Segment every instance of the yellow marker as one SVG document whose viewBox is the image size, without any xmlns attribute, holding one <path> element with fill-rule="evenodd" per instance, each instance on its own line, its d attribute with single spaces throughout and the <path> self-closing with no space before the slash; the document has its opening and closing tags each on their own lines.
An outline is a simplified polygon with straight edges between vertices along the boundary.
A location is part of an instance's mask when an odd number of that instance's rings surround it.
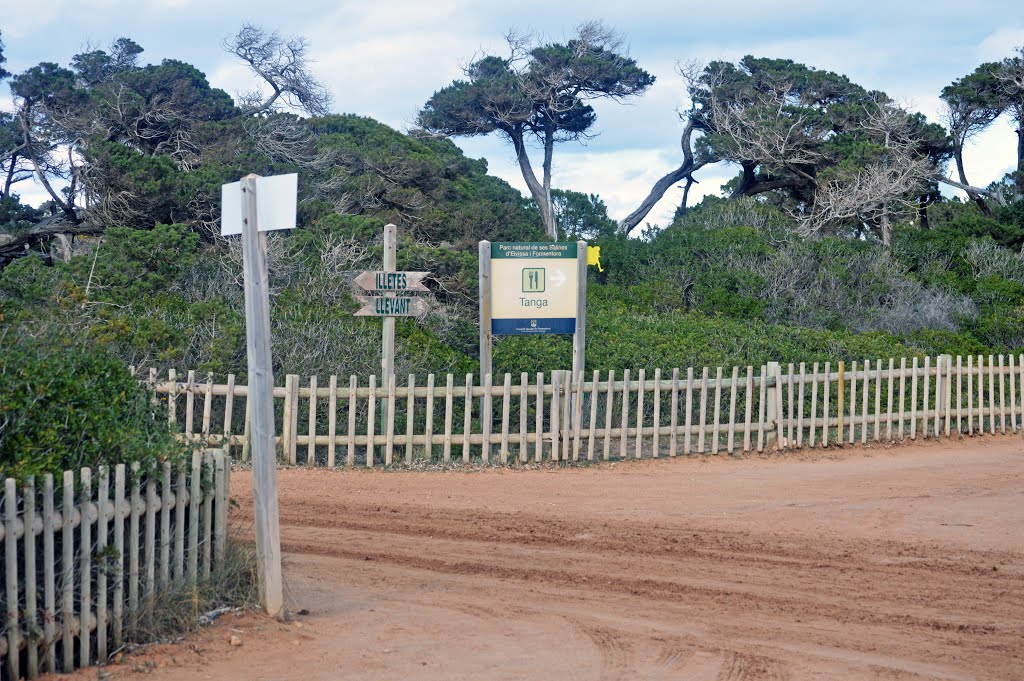
<svg viewBox="0 0 1024 681">
<path fill-rule="evenodd" d="M 587 246 L 587 266 L 596 265 L 599 272 L 603 272 L 600 261 L 600 246 Z"/>
</svg>

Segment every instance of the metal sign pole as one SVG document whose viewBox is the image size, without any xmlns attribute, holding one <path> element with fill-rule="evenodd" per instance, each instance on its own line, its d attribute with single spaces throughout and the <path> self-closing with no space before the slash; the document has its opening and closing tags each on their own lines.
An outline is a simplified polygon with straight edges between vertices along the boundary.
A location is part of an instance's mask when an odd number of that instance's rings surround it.
<svg viewBox="0 0 1024 681">
<path fill-rule="evenodd" d="M 241 208 L 246 330 L 248 365 L 248 407 L 251 423 L 251 449 L 253 462 L 255 530 L 257 546 L 257 562 L 261 600 L 268 615 L 280 617 L 283 607 L 281 557 L 275 447 L 273 392 L 274 384 L 272 371 L 269 290 L 266 259 L 267 249 L 266 233 L 260 232 L 257 218 L 256 175 L 249 174 L 241 180 L 242 204 Z"/>
</svg>

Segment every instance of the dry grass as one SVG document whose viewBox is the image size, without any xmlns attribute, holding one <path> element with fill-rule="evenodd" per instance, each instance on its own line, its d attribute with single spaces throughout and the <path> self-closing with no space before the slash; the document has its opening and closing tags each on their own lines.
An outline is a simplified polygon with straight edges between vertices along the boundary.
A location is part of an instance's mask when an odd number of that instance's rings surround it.
<svg viewBox="0 0 1024 681">
<path fill-rule="evenodd" d="M 231 536 L 226 543 L 223 560 L 211 570 L 211 577 L 192 582 L 178 582 L 156 592 L 154 597 L 143 602 L 126 624 L 126 639 L 135 645 L 167 640 L 197 628 L 203 615 L 218 608 L 252 606 L 257 600 L 257 581 L 255 547 L 250 543 Z"/>
</svg>

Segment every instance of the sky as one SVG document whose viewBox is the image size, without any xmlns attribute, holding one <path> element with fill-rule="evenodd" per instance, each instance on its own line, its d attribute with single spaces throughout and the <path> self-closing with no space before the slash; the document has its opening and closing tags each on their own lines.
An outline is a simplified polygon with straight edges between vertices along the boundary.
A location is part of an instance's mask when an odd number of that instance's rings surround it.
<svg viewBox="0 0 1024 681">
<path fill-rule="evenodd" d="M 629 55 L 658 80 L 645 94 L 627 104 L 597 101 L 596 137 L 585 144 L 562 144 L 554 155 L 553 186 L 601 196 L 614 219 L 621 219 L 638 205 L 656 180 L 681 163 L 679 111 L 689 106 L 677 65 L 721 59 L 734 61 L 747 54 L 788 59 L 843 74 L 866 88 L 884 91 L 906 107 L 940 123 L 940 89 L 985 61 L 1003 59 L 1024 43 L 1024 16 L 1016 0 L 932 1 L 904 0 L 845 2 L 802 0 L 693 2 L 689 0 L 561 0 L 480 1 L 471 0 L 249 0 L 244 4 L 214 0 L 8 0 L 0 16 L 0 26 L 8 70 L 16 74 L 44 60 L 67 65 L 75 53 L 107 46 L 118 37 L 130 37 L 145 48 L 141 61 L 154 64 L 167 57 L 190 62 L 207 74 L 211 84 L 232 94 L 253 88 L 255 80 L 242 63 L 222 50 L 220 43 L 247 22 L 309 40 L 312 69 L 334 95 L 334 111 L 369 116 L 405 132 L 412 126 L 418 110 L 435 91 L 461 76 L 463 66 L 484 53 L 505 55 L 504 37 L 510 28 L 561 43 L 583 22 L 597 19 L 623 34 Z M 1002 119 L 973 141 L 964 158 L 970 182 L 983 186 L 1010 171 L 1015 163 L 1016 137 L 1008 121 Z M 527 193 L 509 144 L 495 136 L 454 139 L 469 157 L 487 159 L 489 171 Z M 721 165 L 700 169 L 690 203 L 717 192 L 737 169 Z M 666 225 L 681 199 L 682 188 L 675 188 L 649 213 L 648 222 Z M 39 188 L 20 185 L 22 198 L 36 205 L 46 198 Z M 10 93 L 0 85 L 0 108 L 10 108 Z"/>
</svg>

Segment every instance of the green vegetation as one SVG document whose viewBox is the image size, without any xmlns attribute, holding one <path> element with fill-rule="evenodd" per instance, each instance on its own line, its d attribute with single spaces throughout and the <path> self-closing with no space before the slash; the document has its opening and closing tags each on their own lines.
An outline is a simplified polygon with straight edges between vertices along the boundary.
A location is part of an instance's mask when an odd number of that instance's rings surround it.
<svg viewBox="0 0 1024 681">
<path fill-rule="evenodd" d="M 398 268 L 434 272 L 428 284 L 437 303 L 427 318 L 398 320 L 396 374 L 477 372 L 477 240 L 524 241 L 546 239 L 546 223 L 562 239 L 584 238 L 602 247 L 604 272 L 589 272 L 587 369 L 610 370 L 873 359 L 918 354 L 1010 353 L 1024 349 L 1024 206 L 1017 172 L 987 188 L 970 187 L 968 202 L 942 198 L 936 185 L 967 137 L 1004 115 L 1019 121 L 1020 96 L 1007 79 L 1020 65 L 1018 56 L 985 67 L 942 92 L 964 121 L 949 133 L 842 76 L 785 60 L 745 58 L 735 64 L 716 62 L 688 77 L 693 106 L 685 117 L 684 164 L 663 180 L 679 183 L 710 162 L 732 161 L 741 171 L 720 196 L 680 207 L 672 224 L 628 238 L 644 211 L 617 225 L 599 196 L 551 188 L 528 200 L 446 139 L 419 129 L 403 134 L 365 116 L 327 113 L 325 93 L 310 82 L 289 81 L 280 94 L 235 103 L 189 64 L 173 60 L 143 66 L 141 46 L 122 38 L 109 48 L 75 56 L 68 68 L 46 62 L 10 78 L 16 111 L 0 114 L 0 176 L 0 318 L 3 475 L 37 472 L 175 453 L 123 365 L 246 375 L 240 245 L 216 237 L 220 186 L 247 173 L 299 173 L 299 229 L 268 236 L 275 369 L 278 374 L 379 374 L 379 320 L 352 317 L 355 272 L 381 267 L 383 224 L 399 225 Z M 511 61 L 488 56 L 471 65 L 471 79 L 439 90 L 424 109 L 420 121 L 435 132 L 571 139 L 595 122 L 588 98 L 640 94 L 651 76 L 620 54 L 613 35 L 589 24 L 574 56 L 562 45 L 541 45 Z M 564 337 L 503 337 L 495 343 L 496 372 L 539 372 L 568 366 L 572 347 Z M 485 95 L 530 103 L 510 131 L 492 119 L 473 129 L 463 118 Z M 610 77 L 587 82 L 589 95 L 565 100 L 567 114 L 559 119 L 555 100 L 530 99 L 541 74 L 562 87 L 591 68 Z M 14 191 L 36 162 L 46 169 L 54 200 L 39 209 L 23 206 Z M 798 120 L 801 138 L 783 154 L 753 154 Z M 250 27 L 237 37 L 275 50 L 273 38 Z M 857 184 L 897 170 L 904 183 Z M 287 99 L 310 116 L 304 118 L 279 107 Z M 778 81 L 794 84 L 784 93 L 771 89 Z"/>
<path fill-rule="evenodd" d="M 0 336 L 0 456 L 0 478 L 38 476 L 48 473 L 58 476 L 64 471 L 96 466 L 139 462 L 145 471 L 152 462 L 176 459 L 183 456 L 185 449 L 172 439 L 165 422 L 155 419 L 150 397 L 139 385 L 123 363 L 103 349 L 76 342 L 67 337 L 49 333 L 36 337 L 25 327 L 7 327 Z"/>
</svg>

